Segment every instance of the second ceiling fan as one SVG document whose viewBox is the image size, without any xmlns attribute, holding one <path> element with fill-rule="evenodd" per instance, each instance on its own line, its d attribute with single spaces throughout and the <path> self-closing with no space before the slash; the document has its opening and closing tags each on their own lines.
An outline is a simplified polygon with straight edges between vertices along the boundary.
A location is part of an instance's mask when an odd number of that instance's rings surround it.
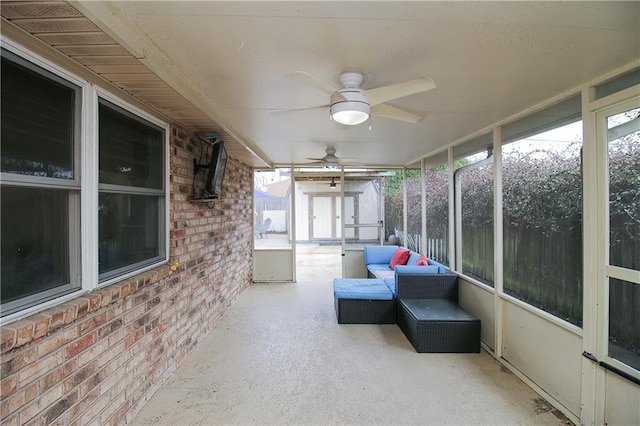
<svg viewBox="0 0 640 426">
<path fill-rule="evenodd" d="M 325 151 L 326 155 L 321 158 L 306 158 L 313 161 L 304 165 L 319 165 L 326 169 L 337 169 L 341 166 L 348 165 L 355 165 L 360 163 L 355 162 L 351 159 L 347 158 L 339 158 L 335 155 L 336 153 L 336 149 L 332 147 L 327 147 Z"/>
<path fill-rule="evenodd" d="M 323 88 L 331 94 L 329 104 L 314 107 L 298 109 L 329 109 L 330 116 L 334 121 L 347 125 L 355 125 L 363 123 L 372 115 L 413 123 L 418 122 L 422 117 L 418 115 L 384 103 L 385 102 L 410 95 L 430 90 L 436 87 L 435 81 L 427 77 L 396 84 L 366 90 L 359 88 L 364 80 L 364 75 L 356 72 L 346 72 L 340 75 L 339 79 L 342 89 L 336 89 L 304 71 L 296 71 L 295 74 L 303 75 L 316 81 Z"/>
</svg>

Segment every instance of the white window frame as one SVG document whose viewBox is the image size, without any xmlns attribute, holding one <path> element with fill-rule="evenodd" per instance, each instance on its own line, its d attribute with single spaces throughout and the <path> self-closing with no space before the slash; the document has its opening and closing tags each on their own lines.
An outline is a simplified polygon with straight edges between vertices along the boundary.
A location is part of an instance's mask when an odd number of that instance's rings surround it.
<svg viewBox="0 0 640 426">
<path fill-rule="evenodd" d="M 9 173 L 0 173 L 1 182 L 17 186 L 33 186 L 66 189 L 76 196 L 70 196 L 71 210 L 77 211 L 70 220 L 70 228 L 76 224 L 79 234 L 70 233 L 70 264 L 76 263 L 76 276 L 70 278 L 81 284 L 80 289 L 25 308 L 0 318 L 0 324 L 6 324 L 68 301 L 95 289 L 104 287 L 166 264 L 169 258 L 169 230 L 170 222 L 169 209 L 170 155 L 170 125 L 133 104 L 90 82 L 68 71 L 55 63 L 36 54 L 22 45 L 2 36 L 0 40 L 0 47 L 35 67 L 39 67 L 70 84 L 78 86 L 80 111 L 77 112 L 76 137 L 74 141 L 74 179 L 69 181 L 53 182 L 49 179 L 35 176 L 16 176 Z M 145 266 L 100 282 L 98 271 L 98 176 L 99 171 L 98 104 L 100 98 L 116 105 L 134 115 L 164 130 L 163 163 L 163 181 L 162 196 L 158 195 L 160 202 L 159 233 L 160 253 L 159 260 Z M 22 298 L 22 304 L 28 298 Z M 41 297 L 45 292 L 37 294 Z"/>
<path fill-rule="evenodd" d="M 95 233 L 90 234 L 93 238 L 90 242 L 94 252 L 95 260 L 95 278 L 97 287 L 103 287 L 152 269 L 164 264 L 168 261 L 169 254 L 169 146 L 170 126 L 166 123 L 125 101 L 100 88 L 95 88 L 96 95 L 94 107 L 96 112 L 94 116 L 95 142 L 96 153 L 94 158 L 95 182 L 95 202 L 94 206 L 95 226 Z M 138 192 L 142 195 L 151 195 L 159 197 L 159 242 L 161 255 L 158 260 L 151 263 L 144 261 L 138 269 L 134 264 L 129 266 L 136 268 L 127 272 L 119 273 L 119 270 L 113 271 L 113 277 L 110 272 L 101 280 L 98 268 L 98 222 L 97 217 L 99 192 L 103 190 L 117 193 L 120 185 L 100 184 L 98 175 L 99 171 L 99 159 L 98 114 L 100 99 L 116 106 L 135 116 L 148 122 L 162 129 L 164 133 L 163 166 L 163 186 L 161 190 L 139 191 L 135 188 L 130 188 L 127 194 Z M 162 233 L 164 231 L 164 239 Z"/>
<path fill-rule="evenodd" d="M 82 118 L 87 82 L 61 69 L 54 64 L 30 52 L 19 45 L 3 38 L 1 45 L 4 50 L 17 58 L 17 63 L 28 68 L 34 72 L 51 81 L 56 81 L 70 88 L 75 87 L 75 117 L 72 154 L 74 178 L 69 180 L 0 172 L 0 176 L 3 186 L 21 187 L 39 189 L 62 190 L 68 192 L 69 214 L 69 279 L 69 283 L 6 303 L 3 309 L 18 310 L 2 318 L 2 322 L 6 321 L 13 317 L 21 316 L 42 309 L 42 306 L 50 306 L 53 301 L 61 299 L 66 300 L 75 297 L 84 291 L 84 284 L 82 280 L 80 227 L 79 223 L 81 216 L 80 206 L 82 197 L 81 178 L 83 167 L 81 159 L 83 126 Z M 56 293 L 63 293 L 56 297 Z M 37 302 L 45 298 L 43 302 Z"/>
<path fill-rule="evenodd" d="M 455 212 L 455 272 L 465 279 L 479 286 L 492 292 L 495 291 L 496 279 L 494 269 L 494 277 L 492 286 L 472 276 L 465 274 L 463 269 L 462 238 L 463 229 L 462 214 L 462 190 L 460 173 L 469 172 L 482 167 L 493 165 L 494 169 L 493 179 L 495 180 L 495 161 L 493 153 L 487 156 L 487 157 L 466 165 L 456 170 L 452 170 L 452 176 L 454 191 L 454 195 L 453 204 Z M 475 155 L 489 152 L 488 148 L 487 150 L 473 151 L 467 152 L 458 157 L 454 157 L 453 161 L 469 157 Z M 495 206 L 491 213 L 494 214 L 493 221 L 494 235 L 496 225 Z M 495 182 L 492 186 L 493 200 L 495 203 Z M 494 257 L 495 255 L 495 246 L 494 248 Z"/>
</svg>

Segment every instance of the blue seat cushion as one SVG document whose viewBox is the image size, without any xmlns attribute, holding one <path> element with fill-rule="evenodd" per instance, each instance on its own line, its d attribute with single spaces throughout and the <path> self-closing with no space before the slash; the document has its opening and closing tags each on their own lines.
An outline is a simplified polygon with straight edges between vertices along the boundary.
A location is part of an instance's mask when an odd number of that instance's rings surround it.
<svg viewBox="0 0 640 426">
<path fill-rule="evenodd" d="M 387 278 L 383 280 L 385 281 L 384 282 L 395 297 L 397 294 L 396 287 L 396 283 L 395 278 Z"/>
<path fill-rule="evenodd" d="M 336 278 L 333 283 L 334 287 L 334 297 L 338 299 L 354 299 L 377 300 L 393 300 L 393 294 L 383 280 L 376 279 L 344 278 Z"/>
<path fill-rule="evenodd" d="M 394 279 L 395 277 L 395 271 L 393 270 L 377 270 L 374 274 L 375 278 L 384 280 L 389 278 Z"/>
<path fill-rule="evenodd" d="M 384 263 L 386 264 L 370 264 L 366 265 L 369 272 L 374 275 L 378 271 L 392 271 L 391 267 L 390 269 L 388 263 Z"/>
</svg>

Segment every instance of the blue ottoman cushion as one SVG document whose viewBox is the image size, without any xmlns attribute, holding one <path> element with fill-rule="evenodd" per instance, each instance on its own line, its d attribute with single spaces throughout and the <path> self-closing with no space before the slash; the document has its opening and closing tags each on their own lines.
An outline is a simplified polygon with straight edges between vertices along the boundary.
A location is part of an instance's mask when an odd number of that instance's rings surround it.
<svg viewBox="0 0 640 426">
<path fill-rule="evenodd" d="M 337 299 L 353 299 L 376 300 L 393 300 L 393 294 L 383 280 L 376 279 L 336 278 L 334 281 L 334 297 Z"/>
<path fill-rule="evenodd" d="M 392 292 L 384 281 L 379 279 L 347 278 L 335 278 L 334 283 L 334 302 L 337 318 L 339 324 L 396 324 L 396 304 Z"/>
</svg>

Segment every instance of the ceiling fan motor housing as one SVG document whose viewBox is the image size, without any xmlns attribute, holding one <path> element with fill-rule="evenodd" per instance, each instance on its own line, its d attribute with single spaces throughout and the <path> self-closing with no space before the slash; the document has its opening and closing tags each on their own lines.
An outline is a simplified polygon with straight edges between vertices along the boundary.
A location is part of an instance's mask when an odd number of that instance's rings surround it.
<svg viewBox="0 0 640 426">
<path fill-rule="evenodd" d="M 341 84 L 344 89 L 351 88 L 359 89 L 364 80 L 364 75 L 360 73 L 354 72 L 346 72 L 340 75 L 339 80 Z"/>
</svg>

